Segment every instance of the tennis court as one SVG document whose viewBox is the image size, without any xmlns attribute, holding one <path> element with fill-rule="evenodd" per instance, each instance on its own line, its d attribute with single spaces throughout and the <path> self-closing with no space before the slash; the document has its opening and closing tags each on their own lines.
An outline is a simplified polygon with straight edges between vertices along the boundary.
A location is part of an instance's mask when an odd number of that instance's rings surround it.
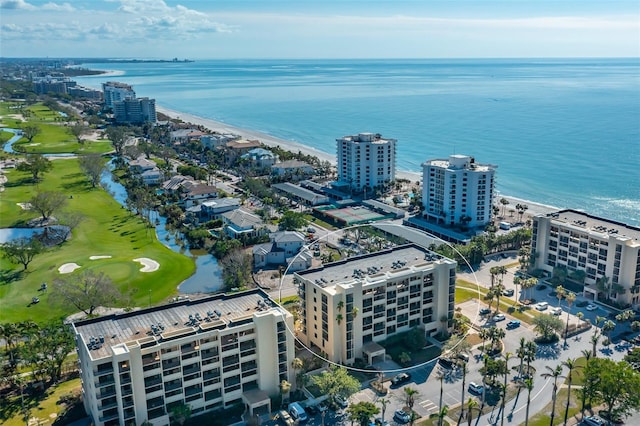
<svg viewBox="0 0 640 426">
<path fill-rule="evenodd" d="M 352 225 L 388 219 L 393 215 L 382 215 L 362 206 L 358 206 L 339 208 L 335 208 L 335 206 L 319 207 L 315 209 L 318 213 L 334 221 L 335 222 L 347 225 Z"/>
</svg>

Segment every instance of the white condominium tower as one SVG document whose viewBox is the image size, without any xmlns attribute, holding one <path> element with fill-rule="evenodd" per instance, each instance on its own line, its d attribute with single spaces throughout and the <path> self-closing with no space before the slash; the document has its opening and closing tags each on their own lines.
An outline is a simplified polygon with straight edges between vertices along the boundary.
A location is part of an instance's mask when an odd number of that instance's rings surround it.
<svg viewBox="0 0 640 426">
<path fill-rule="evenodd" d="M 476 163 L 473 157 L 462 155 L 452 155 L 447 159 L 435 159 L 426 161 L 423 165 L 423 197 L 424 215 L 428 220 L 432 220 L 444 225 L 451 225 L 462 224 L 472 228 L 485 226 L 491 221 L 492 211 L 492 202 L 494 194 L 494 179 L 497 166 Z"/>
<path fill-rule="evenodd" d="M 562 210 L 551 214 L 537 216 L 533 219 L 532 256 L 534 256 L 534 267 L 553 273 L 555 268 L 565 268 L 569 278 L 582 287 L 583 295 L 590 299 L 597 300 L 610 298 L 621 305 L 630 305 L 636 308 L 640 307 L 640 228 L 573 210 Z"/>
<path fill-rule="evenodd" d="M 353 136 L 347 136 L 337 139 L 338 180 L 341 184 L 359 192 L 363 191 L 365 187 L 372 189 L 395 180 L 396 150 L 396 139 L 382 138 L 380 134 L 362 133 Z"/>
<path fill-rule="evenodd" d="M 281 380 L 293 381 L 290 366 L 294 356 L 292 315 L 275 304 L 263 291 L 258 289 L 231 295 L 221 294 L 195 300 L 184 300 L 162 306 L 87 320 L 73 323 L 80 368 L 85 409 L 96 426 L 139 425 L 146 421 L 158 426 L 169 425 L 172 408 L 184 404 L 190 405 L 193 415 L 206 411 L 220 410 L 239 404 L 247 407 L 251 415 L 271 413 L 270 397 L 278 396 Z"/>
<path fill-rule="evenodd" d="M 418 327 L 428 336 L 447 330 L 453 319 L 456 271 L 455 262 L 416 245 L 410 244 L 369 254 L 354 257 L 327 264 L 319 268 L 296 272 L 302 311 L 302 329 L 298 336 L 305 344 L 323 353 L 333 362 L 352 363 L 357 358 L 363 358 L 368 365 L 384 358 L 386 350 L 377 343 L 392 335 Z"/>
<path fill-rule="evenodd" d="M 116 101 L 117 102 L 123 101 L 126 99 L 136 99 L 136 94 L 131 85 L 123 83 L 115 82 L 107 82 L 102 84 L 103 90 L 104 102 L 107 107 L 113 108 Z"/>
</svg>

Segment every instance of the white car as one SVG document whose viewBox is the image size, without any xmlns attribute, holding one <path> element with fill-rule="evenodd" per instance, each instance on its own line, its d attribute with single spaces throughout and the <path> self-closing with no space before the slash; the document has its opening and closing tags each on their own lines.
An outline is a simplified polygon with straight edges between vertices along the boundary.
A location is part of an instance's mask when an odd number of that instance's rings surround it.
<svg viewBox="0 0 640 426">
<path fill-rule="evenodd" d="M 539 311 L 543 311 L 547 309 L 548 307 L 548 302 L 540 302 L 535 305 L 535 309 Z"/>
<path fill-rule="evenodd" d="M 597 309 L 597 305 L 593 304 L 589 304 L 586 306 L 586 310 L 589 311 L 593 311 Z"/>
<path fill-rule="evenodd" d="M 493 317 L 493 321 L 496 322 L 502 321 L 506 319 L 505 315 L 500 313 L 498 314 L 497 314 Z"/>
<path fill-rule="evenodd" d="M 551 309 L 551 314 L 555 316 L 558 316 L 562 314 L 562 309 L 560 307 L 556 307 Z"/>
<path fill-rule="evenodd" d="M 482 385 L 479 385 L 474 382 L 471 382 L 469 385 L 468 390 L 473 393 L 478 395 L 482 395 L 483 391 L 484 390 Z"/>
</svg>

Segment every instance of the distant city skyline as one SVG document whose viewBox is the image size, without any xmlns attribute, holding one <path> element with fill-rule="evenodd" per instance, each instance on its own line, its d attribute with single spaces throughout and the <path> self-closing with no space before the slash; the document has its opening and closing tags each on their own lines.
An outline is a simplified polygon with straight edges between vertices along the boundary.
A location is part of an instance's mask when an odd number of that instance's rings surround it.
<svg viewBox="0 0 640 426">
<path fill-rule="evenodd" d="M 283 0 L 178 0 L 0 0 L 2 15 L 0 31 L 2 57 L 105 57 L 170 59 L 299 58 L 491 58 L 540 57 L 640 57 L 640 2 L 633 0 L 595 1 L 514 1 L 376 0 L 309 0 L 305 1 Z"/>
</svg>

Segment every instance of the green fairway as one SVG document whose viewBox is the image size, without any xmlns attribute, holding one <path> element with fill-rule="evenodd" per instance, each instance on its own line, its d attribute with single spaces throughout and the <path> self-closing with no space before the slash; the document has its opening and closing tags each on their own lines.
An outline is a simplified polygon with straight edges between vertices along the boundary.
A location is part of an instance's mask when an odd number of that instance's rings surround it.
<svg viewBox="0 0 640 426">
<path fill-rule="evenodd" d="M 7 172 L 8 181 L 0 202 L 0 227 L 21 226 L 38 214 L 23 210 L 16 204 L 25 202 L 37 191 L 60 191 L 73 197 L 68 199 L 65 210 L 80 212 L 86 218 L 74 231 L 70 240 L 35 258 L 25 273 L 20 273 L 22 266 L 12 264 L 6 259 L 0 259 L 0 323 L 9 321 L 16 322 L 30 319 L 39 322 L 68 315 L 76 310 L 70 306 L 61 307 L 49 305 L 47 295 L 38 291 L 41 283 L 67 276 L 59 273 L 57 268 L 66 263 L 75 263 L 81 266 L 74 274 L 89 269 L 109 275 L 129 298 L 122 303 L 122 307 L 145 306 L 163 301 L 176 293 L 177 285 L 192 274 L 196 268 L 193 260 L 170 250 L 157 241 L 154 230 L 145 226 L 141 220 L 122 207 L 108 194 L 100 188 L 92 188 L 85 176 L 80 170 L 76 159 L 61 159 L 53 161 L 54 167 L 37 186 L 31 183 L 29 174 L 13 170 Z M 146 273 L 140 272 L 142 265 L 132 259 L 141 257 L 149 258 L 160 263 L 159 271 Z M 89 260 L 90 256 L 113 256 L 109 259 Z M 31 299 L 35 296 L 40 297 L 40 304 L 30 305 Z"/>
<path fill-rule="evenodd" d="M 85 141 L 84 144 L 79 144 L 74 136 L 70 134 L 66 126 L 59 124 L 49 124 L 28 122 L 31 125 L 36 124 L 40 129 L 40 134 L 36 135 L 30 143 L 25 137 L 13 144 L 13 148 L 16 152 L 25 153 L 57 154 L 62 153 L 86 154 L 95 153 L 105 153 L 112 150 L 111 144 L 108 140 L 96 141 Z M 23 127 L 27 123 L 22 123 L 19 127 Z"/>
</svg>

